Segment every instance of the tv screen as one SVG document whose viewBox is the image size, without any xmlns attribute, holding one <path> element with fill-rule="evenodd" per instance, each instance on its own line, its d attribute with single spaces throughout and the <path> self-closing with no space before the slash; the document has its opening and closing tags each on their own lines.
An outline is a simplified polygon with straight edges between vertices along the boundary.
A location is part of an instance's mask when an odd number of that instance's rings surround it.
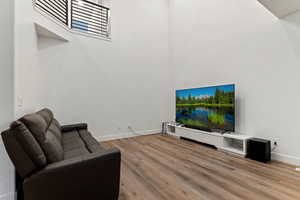
<svg viewBox="0 0 300 200">
<path fill-rule="evenodd" d="M 235 84 L 227 85 L 208 87 L 191 89 L 177 90 L 176 93 L 176 122 L 182 124 L 186 127 L 191 128 L 214 132 L 234 132 L 235 128 Z"/>
</svg>

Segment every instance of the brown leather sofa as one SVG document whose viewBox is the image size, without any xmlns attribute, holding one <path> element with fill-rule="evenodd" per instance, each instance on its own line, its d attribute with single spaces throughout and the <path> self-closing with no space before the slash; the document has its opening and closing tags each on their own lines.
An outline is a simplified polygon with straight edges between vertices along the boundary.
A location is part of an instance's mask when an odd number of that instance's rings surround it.
<svg viewBox="0 0 300 200">
<path fill-rule="evenodd" d="M 88 130 L 87 124 L 78 124 L 63 126 L 55 119 L 52 112 L 48 109 L 44 109 L 35 113 L 26 115 L 20 119 L 12 123 L 9 130 L 2 133 L 2 137 L 6 150 L 18 173 L 23 179 L 24 200 L 81 200 L 90 199 L 117 200 L 119 195 L 120 175 L 120 163 L 121 155 L 119 149 L 111 149 L 107 150 L 102 147 L 91 134 Z"/>
</svg>

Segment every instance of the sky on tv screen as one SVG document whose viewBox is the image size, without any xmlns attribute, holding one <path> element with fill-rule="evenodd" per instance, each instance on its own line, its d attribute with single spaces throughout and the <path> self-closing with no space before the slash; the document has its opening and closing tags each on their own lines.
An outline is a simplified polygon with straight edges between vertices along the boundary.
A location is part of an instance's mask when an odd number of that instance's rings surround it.
<svg viewBox="0 0 300 200">
<path fill-rule="evenodd" d="M 234 92 L 235 88 L 234 84 L 230 84 L 232 85 L 215 86 L 211 87 L 199 88 L 190 89 L 178 90 L 176 92 L 176 96 L 179 97 L 187 97 L 190 95 L 193 97 L 197 97 L 202 98 L 212 96 L 214 96 L 216 89 L 219 89 L 225 92 Z"/>
</svg>

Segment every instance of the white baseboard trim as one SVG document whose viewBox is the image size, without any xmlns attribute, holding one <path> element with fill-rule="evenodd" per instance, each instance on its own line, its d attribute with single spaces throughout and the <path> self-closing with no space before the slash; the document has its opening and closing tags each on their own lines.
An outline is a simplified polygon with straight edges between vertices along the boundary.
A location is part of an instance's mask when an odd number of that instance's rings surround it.
<svg viewBox="0 0 300 200">
<path fill-rule="evenodd" d="M 275 152 L 273 152 L 272 155 L 272 159 L 275 160 L 290 164 L 295 165 L 296 165 L 300 166 L 300 158 L 298 157 L 288 155 Z"/>
<path fill-rule="evenodd" d="M 153 130 L 145 130 L 132 132 L 123 133 L 107 135 L 103 136 L 100 136 L 96 137 L 97 140 L 103 142 L 103 141 L 107 141 L 111 140 L 127 138 L 140 136 L 156 134 L 161 132 L 161 130 L 159 129 L 155 129 Z"/>
</svg>

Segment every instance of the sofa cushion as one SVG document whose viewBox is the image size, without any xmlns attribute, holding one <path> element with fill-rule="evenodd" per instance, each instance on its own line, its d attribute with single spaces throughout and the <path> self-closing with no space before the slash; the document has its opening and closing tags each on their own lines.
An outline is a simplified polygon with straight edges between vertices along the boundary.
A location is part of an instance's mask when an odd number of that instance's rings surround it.
<svg viewBox="0 0 300 200">
<path fill-rule="evenodd" d="M 47 123 L 42 116 L 34 113 L 32 114 L 28 114 L 21 118 L 20 121 L 24 123 L 26 126 L 31 132 L 40 145 L 44 142 L 46 138 L 45 134 L 48 127 L 48 125 Z"/>
<path fill-rule="evenodd" d="M 67 151 L 76 149 L 81 148 L 85 148 L 85 145 L 78 133 L 77 131 L 73 131 L 63 134 L 62 141 L 64 151 Z"/>
<path fill-rule="evenodd" d="M 64 151 L 64 158 L 65 160 L 73 158 L 78 157 L 85 155 L 90 154 L 88 150 L 84 147 L 80 148 L 70 150 Z"/>
<path fill-rule="evenodd" d="M 37 167 L 38 168 L 42 168 L 46 166 L 47 162 L 46 157 L 42 149 L 39 144 L 36 140 L 31 133 L 23 123 L 19 121 L 16 121 L 12 123 L 10 127 L 13 132 L 14 133 L 17 140 L 20 144 L 24 150 L 27 155 L 28 153 L 28 155 L 32 161 Z"/>
<path fill-rule="evenodd" d="M 89 131 L 82 129 L 78 131 L 81 138 L 85 144 L 90 153 L 92 153 L 101 152 L 105 150 L 100 144 L 92 135 Z"/>
<path fill-rule="evenodd" d="M 89 152 L 85 144 L 81 138 L 77 130 L 73 130 L 75 131 L 65 132 L 62 136 L 62 140 L 64 152 L 64 159 L 68 159 L 84 155 L 89 154 Z"/>
<path fill-rule="evenodd" d="M 19 174 L 24 178 L 32 174 L 33 173 L 38 170 L 36 166 L 33 162 L 32 160 L 17 140 L 15 134 L 16 136 L 16 130 L 11 130 L 11 129 L 6 131 L 1 134 L 4 144 L 8 154 L 14 165 Z"/>
<path fill-rule="evenodd" d="M 35 113 L 39 115 L 46 121 L 46 122 L 48 125 L 52 122 L 53 118 L 53 114 L 51 110 L 46 108 L 43 109 Z"/>
<path fill-rule="evenodd" d="M 54 121 L 53 123 L 53 116 L 52 112 L 48 109 L 44 109 L 42 110 L 32 114 L 26 115 L 22 118 L 20 119 L 27 127 L 31 132 L 37 141 L 39 143 L 45 154 L 48 162 L 51 163 L 63 160 L 64 156 L 63 149 L 60 136 L 60 131 L 56 126 Z"/>
<path fill-rule="evenodd" d="M 49 130 L 57 137 L 60 142 L 62 141 L 62 136 L 61 127 L 58 121 L 54 118 L 53 117 L 52 123 L 50 125 L 48 130 Z"/>
<path fill-rule="evenodd" d="M 51 163 L 57 162 L 60 161 L 64 159 L 63 154 L 63 148 L 60 141 L 57 138 L 52 132 L 48 131 L 47 130 L 46 137 L 45 141 L 44 141 L 42 146 L 44 150 L 47 157 L 48 162 Z"/>
</svg>

